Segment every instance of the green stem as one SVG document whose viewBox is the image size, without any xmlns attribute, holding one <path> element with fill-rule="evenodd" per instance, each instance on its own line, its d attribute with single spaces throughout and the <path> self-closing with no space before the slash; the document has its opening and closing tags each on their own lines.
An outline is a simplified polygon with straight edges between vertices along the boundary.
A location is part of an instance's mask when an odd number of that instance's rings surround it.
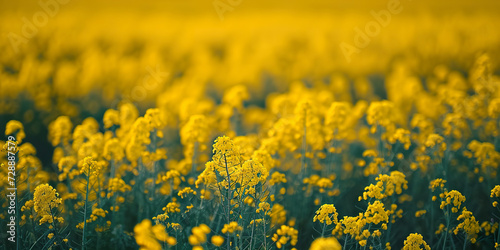
<svg viewBox="0 0 500 250">
<path fill-rule="evenodd" d="M 264 250 L 267 250 L 267 239 L 266 226 L 266 222 L 265 218 L 266 214 L 266 212 L 265 210 L 262 217 L 263 227 L 264 244 Z M 262 184 L 261 186 L 261 193 L 264 193 L 263 190 Z"/>
<path fill-rule="evenodd" d="M 255 227 L 256 222 L 255 219 L 255 213 L 253 213 L 253 222 L 251 234 L 250 241 L 250 248 L 248 249 L 254 249 L 252 248 L 253 238 Z M 255 187 L 254 185 L 254 189 L 255 191 Z"/>
<path fill-rule="evenodd" d="M 196 224 L 194 225 L 198 225 L 200 212 L 198 212 L 196 216 Z M 200 211 L 203 211 L 203 203 L 204 199 L 201 199 L 200 204 Z"/>
<path fill-rule="evenodd" d="M 390 236 L 392 225 L 391 219 L 389 218 L 387 231 L 386 234 L 386 242 L 389 242 L 390 238 Z"/>
<path fill-rule="evenodd" d="M 143 173 L 143 169 L 142 164 L 140 159 L 139 157 L 137 165 L 138 164 L 139 174 L 137 179 L 137 183 L 139 183 L 139 185 L 134 185 L 139 187 L 135 190 L 138 190 L 139 194 L 135 193 L 135 195 L 138 199 L 139 202 L 138 207 L 138 221 L 143 221 L 141 220 L 145 218 L 143 217 L 144 197 L 144 190 Z M 172 187 L 171 189 L 173 190 L 173 186 L 170 187 Z"/>
<path fill-rule="evenodd" d="M 348 241 L 349 235 L 346 235 L 346 236 L 343 247 L 342 248 L 342 249 L 346 249 L 346 246 Z"/>
<path fill-rule="evenodd" d="M 500 230 L 497 230 L 498 235 L 497 233 L 497 239 L 496 243 L 499 243 L 500 245 Z"/>
<path fill-rule="evenodd" d="M 463 246 L 463 250 L 467 249 L 466 248 L 467 242 L 467 235 L 465 235 L 464 243 Z"/>
<path fill-rule="evenodd" d="M 58 235 L 55 224 L 55 220 L 52 210 L 52 208 L 49 204 L 49 209 L 52 219 L 52 223 L 51 223 L 53 227 L 55 234 L 57 240 Z"/>
<path fill-rule="evenodd" d="M 388 224 L 387 229 L 385 236 L 385 243 L 390 242 L 390 235 L 392 227 L 392 221 L 389 215 L 389 219 L 387 223 Z M 396 203 L 396 199 L 393 195 L 392 200 L 392 204 L 395 204 Z"/>
<path fill-rule="evenodd" d="M 227 158 L 225 154 L 224 155 L 225 167 L 228 181 L 227 200 L 227 211 L 226 209 L 227 224 L 231 223 L 230 222 L 230 210 L 231 204 L 230 206 L 231 196 L 231 182 L 230 175 L 228 167 Z M 227 245 L 227 249 L 231 249 L 230 242 L 230 237 L 228 232 L 227 236 L 228 238 Z"/>
<path fill-rule="evenodd" d="M 16 214 L 19 214 L 19 205 L 17 197 L 18 197 L 17 184 L 17 180 L 14 181 L 15 187 L 15 202 Z M 16 222 L 16 232 L 20 232 L 19 223 L 19 216 L 15 216 Z M 16 249 L 20 249 L 20 243 L 22 239 L 22 234 L 20 234 L 20 238 L 16 241 Z M 17 165 L 17 160 L 16 163 Z M 29 194 L 29 189 L 28 192 Z"/>
<path fill-rule="evenodd" d="M 366 240 L 367 242 L 363 248 L 363 249 L 367 249 L 366 248 L 368 244 L 368 237 Z M 369 225 L 367 230 L 370 231 L 372 225 L 371 224 Z"/>
<path fill-rule="evenodd" d="M 85 239 L 86 233 L 85 235 L 86 223 L 87 213 L 88 199 L 89 185 L 90 177 L 90 173 L 88 173 L 87 177 L 86 192 L 85 196 L 86 196 L 85 200 L 84 209 L 84 224 L 83 228 L 82 243 L 82 250 L 85 250 Z"/>
<path fill-rule="evenodd" d="M 448 233 L 450 222 L 450 217 L 451 217 L 449 213 L 450 212 L 449 205 L 447 210 L 448 210 L 446 215 L 447 225 L 445 229 L 446 230 L 445 235 L 445 237 L 443 243 L 443 248 L 441 249 L 445 250 L 446 243 L 447 239 Z"/>
<path fill-rule="evenodd" d="M 267 249 L 267 238 L 266 227 L 265 214 L 264 212 L 263 219 L 263 228 L 264 244 L 264 249 Z"/>
<path fill-rule="evenodd" d="M 430 244 L 432 245 L 434 241 L 433 242 L 434 236 L 433 238 L 434 234 L 433 232 L 434 228 L 434 205 L 432 199 L 432 192 L 430 193 L 431 199 L 431 209 L 430 207 L 431 213 L 431 217 L 430 215 L 431 221 L 431 226 L 429 232 L 430 235 L 429 236 Z"/>
<path fill-rule="evenodd" d="M 192 159 L 191 173 L 196 173 L 197 166 L 196 166 L 197 150 L 198 146 L 198 142 L 195 142 L 193 151 L 193 155 L 191 161 Z"/>
<path fill-rule="evenodd" d="M 301 180 L 304 175 L 303 171 L 305 171 L 305 155 L 307 151 L 306 146 L 307 148 L 307 139 L 306 114 L 304 116 L 304 124 L 303 122 L 304 133 L 302 141 L 301 158 L 301 165 L 300 174 Z"/>
</svg>

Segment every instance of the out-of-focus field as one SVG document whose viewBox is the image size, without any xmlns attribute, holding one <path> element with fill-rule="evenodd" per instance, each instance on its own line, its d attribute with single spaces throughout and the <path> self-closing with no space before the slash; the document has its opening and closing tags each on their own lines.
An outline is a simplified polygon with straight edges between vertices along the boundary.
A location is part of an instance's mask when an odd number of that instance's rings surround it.
<svg viewBox="0 0 500 250">
<path fill-rule="evenodd" d="M 28 43 L 19 46 L 19 53 L 15 54 L 7 36 L 10 31 L 22 36 L 23 16 L 31 21 L 35 13 L 44 10 L 35 2 L 28 4 L 22 1 L 3 3 L 1 29 L 5 39 L 2 39 L 3 63 L 21 72 L 28 70 L 25 60 L 40 52 L 50 64 L 50 72 L 57 72 L 69 67 L 77 68 L 73 75 L 95 75 L 94 67 L 106 72 L 111 71 L 109 82 L 120 80 L 119 88 L 111 84 L 104 84 L 111 90 L 105 93 L 110 99 L 122 89 L 130 89 L 143 75 L 145 66 L 161 64 L 173 75 L 180 71 L 204 71 L 199 73 L 222 86 L 250 82 L 255 85 L 263 85 L 259 78 L 266 72 L 286 81 L 304 78 L 319 79 L 334 72 L 340 72 L 353 76 L 361 76 L 384 73 L 390 69 L 394 60 L 409 60 L 413 65 L 413 69 L 422 74 L 431 72 L 436 65 L 451 62 L 453 66 L 464 70 L 471 65 L 471 58 L 479 51 L 488 51 L 492 57 L 498 54 L 499 26 L 497 11 L 498 3 L 491 1 L 449 3 L 429 1 L 401 1 L 402 12 L 392 16 L 388 26 L 383 28 L 360 53 L 352 55 L 352 62 L 348 63 L 339 45 L 343 42 L 353 45 L 357 26 L 363 30 L 367 22 L 375 20 L 369 11 L 386 10 L 388 1 L 366 1 L 347 3 L 343 1 L 313 1 L 306 3 L 280 1 L 272 3 L 244 1 L 233 10 L 224 14 L 224 21 L 220 20 L 214 7 L 210 1 L 187 1 L 180 3 L 173 3 L 153 1 L 139 4 L 133 1 L 113 2 L 81 1 L 70 1 L 56 12 Z M 95 78 L 78 85 L 82 90 L 77 94 L 85 95 L 96 86 L 101 86 Z M 1 87 L 8 88 L 16 77 L 4 72 L 5 82 Z M 101 57 L 111 60 L 104 66 L 91 62 Z M 154 99 L 159 90 L 147 97 Z M 67 85 L 55 80 L 54 84 Z"/>
<path fill-rule="evenodd" d="M 488 0 L 470 1 L 327 1 L 195 0 L 173 1 L 0 1 L 0 132 L 6 132 L 0 157 L 2 187 L 10 187 L 8 164 L 16 162 L 16 243 L 8 241 L 8 227 L 1 223 L 1 249 L 83 249 L 138 249 L 186 249 L 200 247 L 207 249 L 301 249 L 326 247 L 350 249 L 413 249 L 417 246 L 444 249 L 499 249 L 500 237 L 498 229 L 500 188 L 497 173 L 500 160 L 499 120 L 500 114 L 500 2 Z M 10 219 L 10 201 L 4 188 L 0 195 L 2 221 Z M 15 161 L 9 158 L 11 137 L 17 140 Z"/>
</svg>

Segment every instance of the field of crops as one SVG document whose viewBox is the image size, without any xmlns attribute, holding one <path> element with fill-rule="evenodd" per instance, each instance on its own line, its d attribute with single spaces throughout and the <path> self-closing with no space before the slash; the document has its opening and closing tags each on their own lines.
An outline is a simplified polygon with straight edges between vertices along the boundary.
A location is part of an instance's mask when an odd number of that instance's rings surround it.
<svg viewBox="0 0 500 250">
<path fill-rule="evenodd" d="M 500 177 L 500 1 L 349 1 L 331 0 L 291 1 L 235 0 L 135 1 L 84 1 L 66 0 L 14 1 L 0 0 L 0 191 L 0 250 L 7 249 L 309 249 L 315 250 L 342 249 L 500 249 Z"/>
</svg>

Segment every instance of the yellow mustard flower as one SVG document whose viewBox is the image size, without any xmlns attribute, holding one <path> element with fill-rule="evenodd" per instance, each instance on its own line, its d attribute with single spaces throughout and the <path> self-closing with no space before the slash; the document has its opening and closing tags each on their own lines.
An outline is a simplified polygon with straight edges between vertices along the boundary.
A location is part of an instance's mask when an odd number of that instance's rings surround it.
<svg viewBox="0 0 500 250">
<path fill-rule="evenodd" d="M 222 233 L 227 234 L 225 233 L 232 234 L 236 232 L 244 229 L 240 226 L 239 226 L 237 222 L 236 222 L 233 221 L 228 224 L 225 224 L 222 230 Z"/>
<path fill-rule="evenodd" d="M 298 240 L 298 231 L 295 229 L 291 227 L 284 225 L 282 225 L 276 232 L 271 239 L 275 242 L 276 242 L 276 246 L 279 250 L 283 246 L 290 242 L 290 246 L 294 246 L 297 244 Z"/>
<path fill-rule="evenodd" d="M 164 226 L 160 224 L 153 226 L 150 220 L 146 219 L 134 227 L 134 231 L 135 235 L 134 236 L 137 243 L 142 249 L 155 250 L 162 250 L 162 244 L 159 242 L 165 242 L 171 245 L 175 245 L 177 242 L 175 238 L 168 235 L 165 230 Z"/>
<path fill-rule="evenodd" d="M 471 243 L 475 243 L 477 238 L 477 235 L 480 231 L 481 227 L 472 214 L 473 213 L 469 211 L 464 207 L 462 210 L 461 216 L 460 214 L 456 220 L 461 221 L 457 226 L 453 232 L 457 235 L 459 231 L 463 231 L 466 235 L 466 239 L 470 241 Z"/>
<path fill-rule="evenodd" d="M 54 219 L 58 219 L 58 217 L 53 217 L 52 209 L 56 209 L 60 205 L 62 201 L 55 189 L 48 184 L 40 184 L 35 189 L 34 196 L 33 202 L 34 200 L 34 209 L 41 218 L 40 221 L 40 225 L 46 222 L 50 223 L 50 224 L 54 222 Z"/>
<path fill-rule="evenodd" d="M 417 233 L 411 233 L 404 242 L 404 246 L 403 249 L 406 250 L 418 250 L 422 249 L 422 247 L 426 249 L 426 250 L 430 250 L 431 249 L 428 244 L 424 241 L 423 236 Z"/>
<path fill-rule="evenodd" d="M 224 239 L 223 237 L 218 235 L 213 235 L 211 239 L 211 243 L 218 247 L 222 246 L 223 242 L 224 244 Z"/>
<path fill-rule="evenodd" d="M 14 120 L 10 120 L 6 125 L 5 135 L 15 135 L 15 137 L 18 143 L 21 144 L 23 139 L 27 136 L 26 135 L 24 131 L 24 127 L 22 123 L 18 121 Z"/>
<path fill-rule="evenodd" d="M 336 238 L 332 237 L 328 238 L 318 238 L 313 241 L 309 249 L 310 250 L 341 250 L 342 248 L 340 244 Z"/>
<path fill-rule="evenodd" d="M 326 225 L 329 225 L 333 223 L 338 224 L 338 214 L 334 205 L 332 204 L 324 204 L 316 211 L 316 215 L 314 216 L 313 221 L 314 222 L 318 220 L 322 223 L 326 223 Z"/>
</svg>

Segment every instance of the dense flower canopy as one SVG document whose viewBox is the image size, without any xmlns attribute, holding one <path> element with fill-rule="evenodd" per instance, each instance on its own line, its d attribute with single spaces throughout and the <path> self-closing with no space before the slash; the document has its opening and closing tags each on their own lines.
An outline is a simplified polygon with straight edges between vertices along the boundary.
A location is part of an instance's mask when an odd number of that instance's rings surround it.
<svg viewBox="0 0 500 250">
<path fill-rule="evenodd" d="M 378 249 L 499 249 L 500 195 L 499 171 L 500 163 L 500 2 L 488 0 L 464 1 L 350 1 L 320 0 L 296 1 L 233 0 L 133 1 L 18 1 L 4 1 L 0 10 L 0 50 L 0 185 L 0 216 L 7 249 Z"/>
</svg>

